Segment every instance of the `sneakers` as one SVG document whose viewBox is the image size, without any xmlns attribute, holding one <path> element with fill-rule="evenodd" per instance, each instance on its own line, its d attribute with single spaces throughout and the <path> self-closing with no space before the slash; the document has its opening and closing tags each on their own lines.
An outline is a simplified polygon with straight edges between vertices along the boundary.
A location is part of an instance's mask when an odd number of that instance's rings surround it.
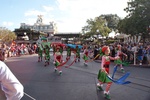
<svg viewBox="0 0 150 100">
<path fill-rule="evenodd" d="M 59 71 L 59 75 L 62 75 L 62 71 Z"/>
<path fill-rule="evenodd" d="M 87 64 L 88 63 L 84 62 L 84 65 L 87 66 Z"/>
<path fill-rule="evenodd" d="M 103 91 L 102 84 L 101 86 L 98 82 L 97 84 L 97 88 L 101 91 Z"/>
<path fill-rule="evenodd" d="M 104 91 L 105 98 L 109 100 L 111 99 L 110 94 L 109 96 L 109 92 Z"/>
<path fill-rule="evenodd" d="M 56 68 L 54 68 L 54 70 L 56 73 L 58 69 Z"/>
<path fill-rule="evenodd" d="M 123 67 L 122 69 L 121 67 L 121 72 L 125 73 L 123 72 L 125 72 Z"/>
</svg>

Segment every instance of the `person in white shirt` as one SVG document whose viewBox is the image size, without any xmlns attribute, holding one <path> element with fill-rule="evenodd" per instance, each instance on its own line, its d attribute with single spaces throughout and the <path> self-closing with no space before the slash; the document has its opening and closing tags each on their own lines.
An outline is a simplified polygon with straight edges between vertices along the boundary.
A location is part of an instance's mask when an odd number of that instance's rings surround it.
<svg viewBox="0 0 150 100">
<path fill-rule="evenodd" d="M 24 93 L 24 88 L 23 86 L 19 81 L 10 70 L 6 64 L 4 62 L 0 61 L 0 78 L 1 88 L 4 92 L 6 97 L 6 100 L 19 100 L 23 97 Z"/>
</svg>

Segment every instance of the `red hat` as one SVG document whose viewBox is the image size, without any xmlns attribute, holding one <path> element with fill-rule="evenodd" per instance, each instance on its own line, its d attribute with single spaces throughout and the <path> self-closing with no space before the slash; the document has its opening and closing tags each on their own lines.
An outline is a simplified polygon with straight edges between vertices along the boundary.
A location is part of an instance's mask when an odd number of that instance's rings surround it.
<svg viewBox="0 0 150 100">
<path fill-rule="evenodd" d="M 103 46 L 102 48 L 102 52 L 105 53 L 105 52 L 108 48 L 108 46 Z"/>
</svg>

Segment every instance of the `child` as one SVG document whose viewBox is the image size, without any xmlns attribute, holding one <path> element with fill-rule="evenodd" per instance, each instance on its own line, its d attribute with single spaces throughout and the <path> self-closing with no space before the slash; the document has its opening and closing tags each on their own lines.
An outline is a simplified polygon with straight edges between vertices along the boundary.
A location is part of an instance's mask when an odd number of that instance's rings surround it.
<svg viewBox="0 0 150 100">
<path fill-rule="evenodd" d="M 50 55 L 49 51 L 50 49 L 48 45 L 46 45 L 44 49 L 45 57 L 45 66 L 48 65 L 49 65 Z"/>
<path fill-rule="evenodd" d="M 71 55 L 71 49 L 69 45 L 67 48 L 67 55 L 66 60 L 69 60 Z"/>
<path fill-rule="evenodd" d="M 123 57 L 123 56 L 127 57 L 127 55 L 126 54 L 122 52 L 121 47 L 121 45 L 118 45 L 117 48 L 117 56 L 119 56 L 122 63 Z M 123 68 L 122 64 L 116 64 L 119 65 L 122 72 L 124 72 L 124 68 Z"/>
<path fill-rule="evenodd" d="M 75 62 L 78 62 L 76 61 L 77 59 L 79 63 L 80 61 L 80 50 L 78 46 L 76 46 L 75 52 L 76 58 Z"/>
<path fill-rule="evenodd" d="M 39 45 L 36 50 L 36 51 L 38 54 L 38 62 L 42 61 L 43 57 L 43 51 L 40 47 Z"/>
<path fill-rule="evenodd" d="M 88 51 L 87 47 L 86 47 L 83 53 L 84 65 L 87 65 L 88 57 Z"/>
<path fill-rule="evenodd" d="M 105 82 L 107 84 L 106 89 L 104 92 L 105 97 L 108 99 L 110 99 L 109 90 L 111 86 L 112 82 L 107 76 L 109 74 L 109 70 L 110 60 L 115 60 L 119 58 L 120 57 L 113 57 L 109 56 L 110 52 L 110 50 L 108 46 L 103 46 L 102 49 L 102 53 L 105 55 L 102 56 L 101 69 L 99 71 L 98 75 L 98 79 L 99 83 L 97 83 L 97 87 L 101 90 L 103 90 L 102 87 L 102 86 Z"/>
<path fill-rule="evenodd" d="M 62 75 L 62 72 L 60 68 L 57 67 L 62 63 L 62 56 L 59 49 L 60 49 L 59 45 L 56 49 L 56 51 L 54 55 L 54 60 L 55 68 L 55 72 L 58 71 L 59 71 L 59 74 Z"/>
</svg>

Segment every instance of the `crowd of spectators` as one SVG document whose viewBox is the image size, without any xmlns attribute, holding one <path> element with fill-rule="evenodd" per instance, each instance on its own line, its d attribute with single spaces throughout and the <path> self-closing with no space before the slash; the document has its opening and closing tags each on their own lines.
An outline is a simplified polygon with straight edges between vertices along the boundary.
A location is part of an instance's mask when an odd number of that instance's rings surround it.
<svg viewBox="0 0 150 100">
<path fill-rule="evenodd" d="M 116 56 L 116 52 L 117 54 L 116 49 L 117 45 L 121 45 L 122 47 L 122 52 L 126 54 L 127 54 L 128 58 L 127 56 L 127 60 L 124 56 L 124 60 L 125 60 L 131 64 L 140 64 L 138 65 L 146 64 L 150 66 L 150 43 L 143 43 L 145 44 L 141 43 L 114 43 L 109 45 L 111 51 L 110 55 L 113 57 Z M 94 55 L 92 56 L 96 57 L 96 56 L 99 52 L 99 51 L 103 45 L 95 45 L 93 48 Z"/>
<path fill-rule="evenodd" d="M 37 46 L 36 44 L 27 44 L 21 43 L 23 44 L 18 44 L 14 43 L 16 44 L 12 43 L 11 45 L 7 45 L 3 43 L 4 44 L 0 44 L 0 60 L 3 61 L 7 60 L 8 57 L 14 57 L 24 55 L 34 54 L 36 50 Z"/>
</svg>

